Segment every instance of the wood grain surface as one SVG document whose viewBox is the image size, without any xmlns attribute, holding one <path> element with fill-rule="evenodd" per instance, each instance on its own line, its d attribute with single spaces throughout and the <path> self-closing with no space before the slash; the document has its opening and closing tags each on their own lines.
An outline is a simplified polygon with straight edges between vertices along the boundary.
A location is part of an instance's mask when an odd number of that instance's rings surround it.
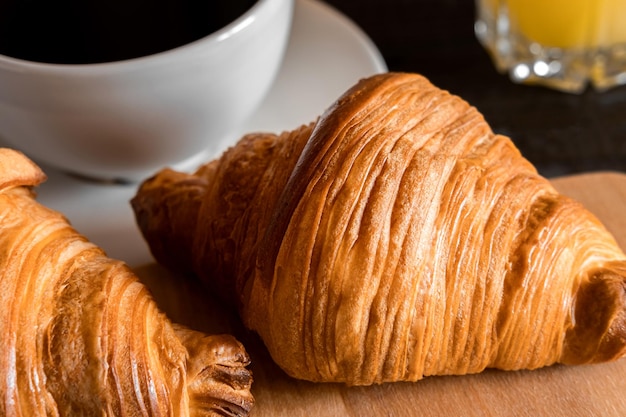
<svg viewBox="0 0 626 417">
<path fill-rule="evenodd" d="M 336 384 L 318 384 L 295 380 L 285 375 L 271 360 L 260 339 L 243 329 L 235 314 L 220 304 L 197 283 L 171 275 L 156 265 L 149 265 L 136 269 L 139 275 L 152 291 L 161 308 L 175 321 L 212 333 L 234 333 L 245 345 L 252 359 L 251 368 L 254 374 L 253 392 L 257 401 L 251 415 L 259 417 L 298 416 L 439 416 L 454 417 L 503 416 L 528 417 L 547 416 L 580 417 L 600 416 L 607 417 L 626 416 L 626 359 L 607 364 L 573 367 L 555 366 L 533 371 L 508 372 L 491 370 L 476 375 L 449 377 L 430 377 L 415 383 L 393 383 L 367 387 L 347 387 Z M 626 174 L 603 172 L 559 178 L 552 181 L 560 191 L 580 201 L 596 214 L 613 233 L 622 246 L 626 248 Z"/>
</svg>

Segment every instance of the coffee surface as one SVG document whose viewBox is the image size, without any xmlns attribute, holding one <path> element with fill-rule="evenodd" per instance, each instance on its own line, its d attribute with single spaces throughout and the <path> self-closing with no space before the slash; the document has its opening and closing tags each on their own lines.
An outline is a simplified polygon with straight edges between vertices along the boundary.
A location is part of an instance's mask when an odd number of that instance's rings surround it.
<svg viewBox="0 0 626 417">
<path fill-rule="evenodd" d="M 0 4 L 0 54 L 31 61 L 64 64 L 81 64 L 111 62 L 145 56 L 175 48 L 199 39 L 229 24 L 248 10 L 257 0 L 115 0 L 101 1 L 67 0 L 57 2 L 48 0 L 2 0 Z"/>
</svg>

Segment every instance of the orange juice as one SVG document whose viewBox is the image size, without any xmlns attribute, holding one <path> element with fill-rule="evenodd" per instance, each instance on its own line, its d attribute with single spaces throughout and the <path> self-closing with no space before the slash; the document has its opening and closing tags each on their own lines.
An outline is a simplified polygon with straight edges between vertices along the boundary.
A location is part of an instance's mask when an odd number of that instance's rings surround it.
<svg viewBox="0 0 626 417">
<path fill-rule="evenodd" d="M 589 85 L 599 91 L 604 91 L 613 87 L 626 84 L 626 0 L 475 0 L 477 9 L 475 29 L 476 36 L 490 54 L 497 69 L 503 73 L 508 72 L 512 81 L 518 83 L 537 84 L 572 93 L 581 93 Z"/>
<path fill-rule="evenodd" d="M 507 3 L 511 24 L 516 27 L 518 32 L 530 41 L 538 43 L 544 46 L 566 48 L 589 48 L 604 47 L 619 43 L 626 43 L 626 0 L 510 0 L 500 1 L 500 5 Z"/>
</svg>

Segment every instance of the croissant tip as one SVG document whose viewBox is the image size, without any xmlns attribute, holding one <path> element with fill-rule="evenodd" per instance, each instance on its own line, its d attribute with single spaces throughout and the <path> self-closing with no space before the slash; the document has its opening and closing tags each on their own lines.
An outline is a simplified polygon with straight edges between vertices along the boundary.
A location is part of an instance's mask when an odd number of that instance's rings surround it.
<svg viewBox="0 0 626 417">
<path fill-rule="evenodd" d="M 36 186 L 46 181 L 47 177 L 45 173 L 31 160 L 27 156 L 21 152 L 10 148 L 0 148 L 0 191 L 14 187 L 24 186 L 29 187 Z"/>
<path fill-rule="evenodd" d="M 616 360 L 626 355 L 626 261 L 609 263 L 609 264 L 590 273 L 589 278 L 583 282 L 577 294 L 575 306 L 574 321 L 574 326 L 567 332 L 566 341 L 562 362 L 568 364 L 597 363 Z"/>
<path fill-rule="evenodd" d="M 233 336 L 226 334 L 208 336 L 192 330 L 177 326 L 177 333 L 188 352 L 188 383 L 190 398 L 190 409 L 199 410 L 209 415 L 240 416 L 247 416 L 255 402 L 251 389 L 253 379 L 252 372 L 248 367 L 250 363 L 250 358 L 242 344 Z"/>
</svg>

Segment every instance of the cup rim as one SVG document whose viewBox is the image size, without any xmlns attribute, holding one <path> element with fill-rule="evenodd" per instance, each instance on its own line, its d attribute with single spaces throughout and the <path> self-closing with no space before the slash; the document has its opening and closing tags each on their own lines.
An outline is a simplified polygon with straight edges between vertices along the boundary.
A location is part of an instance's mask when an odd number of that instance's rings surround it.
<svg viewBox="0 0 626 417">
<path fill-rule="evenodd" d="M 0 53 L 0 70 L 5 69 L 33 70 L 71 72 L 78 72 L 100 70 L 115 70 L 126 69 L 141 64 L 153 64 L 170 59 L 174 55 L 182 54 L 208 44 L 217 44 L 233 38 L 252 25 L 263 11 L 267 9 L 269 3 L 281 0 L 256 0 L 245 12 L 229 23 L 219 29 L 191 42 L 169 49 L 151 54 L 115 61 L 78 64 L 48 63 L 16 58 Z"/>
</svg>

